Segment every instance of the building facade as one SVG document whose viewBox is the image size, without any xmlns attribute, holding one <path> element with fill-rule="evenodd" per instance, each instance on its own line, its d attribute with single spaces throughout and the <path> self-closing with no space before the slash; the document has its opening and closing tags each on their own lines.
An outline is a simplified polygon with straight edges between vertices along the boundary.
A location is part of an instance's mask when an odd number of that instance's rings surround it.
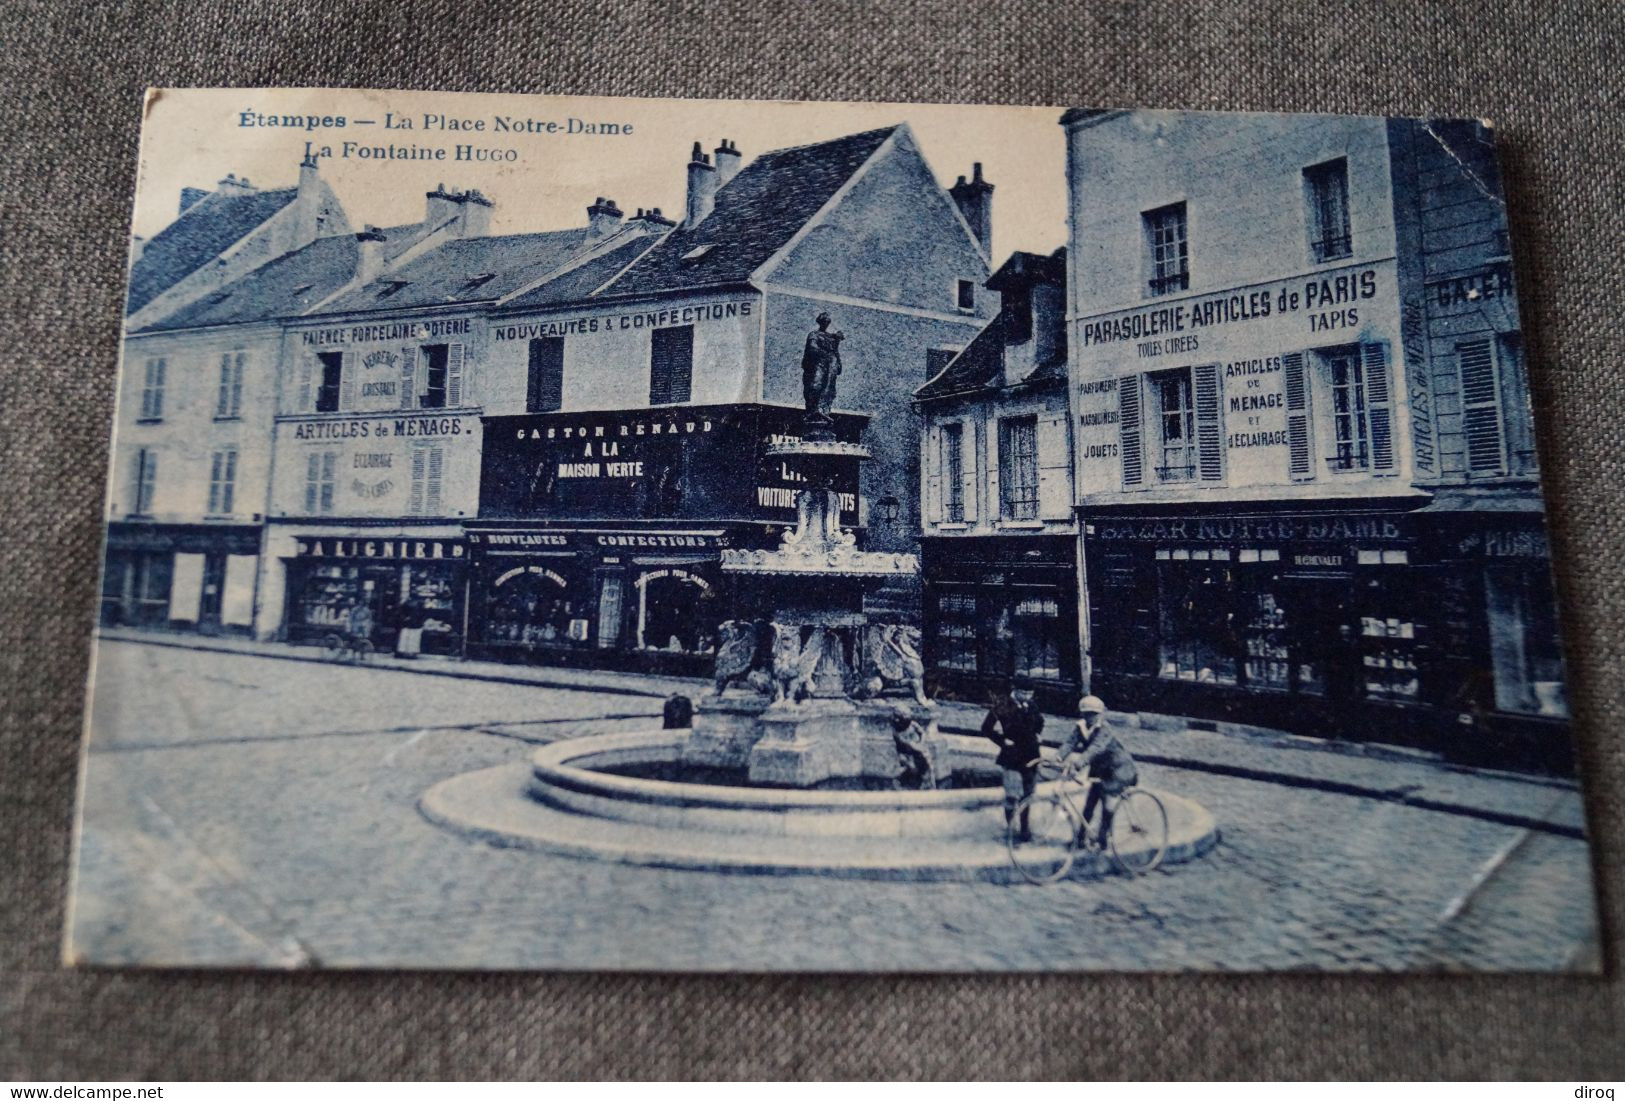
<svg viewBox="0 0 1625 1101">
<path fill-rule="evenodd" d="M 1515 344 L 1515 336 L 1469 334 L 1441 307 L 1440 280 L 1498 281 L 1466 244 L 1479 231 L 1442 227 L 1454 172 L 1429 151 L 1427 124 L 1385 119 L 1069 111 L 1063 118 L 1069 157 L 1071 371 L 1078 511 L 1090 604 L 1087 677 L 1112 706 L 1325 736 L 1408 744 L 1473 758 L 1486 747 L 1462 736 L 1462 714 L 1475 715 L 1464 667 L 1487 668 L 1462 647 L 1476 631 L 1485 657 L 1497 646 L 1482 586 L 1441 607 L 1466 551 L 1439 536 L 1441 483 L 1464 482 L 1472 438 L 1459 400 L 1460 352 L 1441 343 L 1467 336 L 1470 376 L 1485 341 Z M 1496 478 L 1532 470 L 1506 457 L 1527 434 L 1527 405 L 1507 382 L 1497 409 Z M 1484 527 L 1475 505 L 1468 527 Z"/>
<path fill-rule="evenodd" d="M 964 349 L 949 357 L 916 394 L 924 422 L 921 438 L 924 656 L 933 691 L 945 697 L 979 702 L 1008 679 L 1032 687 L 1042 706 L 1066 713 L 1082 690 L 1078 552 L 1073 506 L 1072 449 L 1066 369 L 1065 258 L 1063 249 L 1052 256 L 1014 253 L 985 284 L 1001 302 L 996 316 Z"/>
</svg>

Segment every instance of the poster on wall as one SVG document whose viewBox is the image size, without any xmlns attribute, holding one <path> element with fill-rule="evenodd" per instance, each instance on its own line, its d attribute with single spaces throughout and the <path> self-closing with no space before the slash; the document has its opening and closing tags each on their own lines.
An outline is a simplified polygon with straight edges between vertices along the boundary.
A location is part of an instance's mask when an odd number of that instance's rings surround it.
<svg viewBox="0 0 1625 1101">
<path fill-rule="evenodd" d="M 1599 971 L 1600 942 L 1529 389 L 1543 364 L 1523 331 L 1494 126 L 1481 120 L 906 104 L 697 101 L 327 89 L 149 91 L 137 179 L 66 960 L 81 966 L 809 971 Z"/>
</svg>

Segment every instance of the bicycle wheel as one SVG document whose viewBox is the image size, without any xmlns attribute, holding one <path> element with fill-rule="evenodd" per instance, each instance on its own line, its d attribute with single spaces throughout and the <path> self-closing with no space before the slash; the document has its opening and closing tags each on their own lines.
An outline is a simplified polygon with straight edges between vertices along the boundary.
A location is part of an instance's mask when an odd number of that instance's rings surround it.
<svg viewBox="0 0 1625 1101">
<path fill-rule="evenodd" d="M 1057 882 L 1070 871 L 1074 861 L 1079 838 L 1079 822 L 1069 804 L 1057 794 L 1036 794 L 1021 801 L 1007 829 L 1007 847 L 1012 863 L 1026 880 L 1036 885 Z M 1024 815 L 1027 819 L 1032 840 L 1020 841 L 1020 827 Z"/>
<path fill-rule="evenodd" d="M 1135 787 L 1124 794 L 1114 810 L 1109 839 L 1110 850 L 1114 862 L 1126 875 L 1139 876 L 1156 869 L 1162 862 L 1168 849 L 1168 821 L 1165 806 L 1155 794 Z"/>
<path fill-rule="evenodd" d="M 334 633 L 326 635 L 323 641 L 324 654 L 330 660 L 337 661 L 345 658 L 347 649 L 346 639 L 339 635 Z"/>
</svg>

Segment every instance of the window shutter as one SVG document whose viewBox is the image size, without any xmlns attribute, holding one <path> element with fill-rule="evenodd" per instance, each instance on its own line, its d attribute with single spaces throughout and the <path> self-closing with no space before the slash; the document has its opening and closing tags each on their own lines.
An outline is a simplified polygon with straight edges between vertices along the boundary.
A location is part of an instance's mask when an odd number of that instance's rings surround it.
<svg viewBox="0 0 1625 1101">
<path fill-rule="evenodd" d="M 424 510 L 426 471 L 426 455 L 424 447 L 417 447 L 411 451 L 411 485 L 407 512 L 411 515 L 422 515 Z"/>
<path fill-rule="evenodd" d="M 154 405 L 152 414 L 153 418 L 161 418 L 163 413 L 166 368 L 167 364 L 165 359 L 161 358 L 155 362 L 156 373 L 156 381 L 154 389 Z"/>
<path fill-rule="evenodd" d="M 235 357 L 229 408 L 229 416 L 240 416 L 243 381 L 247 362 L 247 352 L 238 352 Z"/>
<path fill-rule="evenodd" d="M 1466 441 L 1468 471 L 1474 473 L 1499 473 L 1504 469 L 1505 455 L 1497 373 L 1491 340 L 1483 339 L 1457 343 L 1457 354 Z"/>
<path fill-rule="evenodd" d="M 1038 473 L 1039 516 L 1043 519 L 1065 520 L 1072 510 L 1068 487 L 1068 455 L 1066 421 L 1062 415 L 1040 417 L 1036 424 L 1036 442 Z"/>
<path fill-rule="evenodd" d="M 1195 366 L 1193 373 L 1198 476 L 1203 481 L 1223 481 L 1225 473 L 1223 423 L 1222 388 L 1219 364 Z"/>
<path fill-rule="evenodd" d="M 430 515 L 439 515 L 442 510 L 442 495 L 444 452 L 443 448 L 435 447 L 428 451 L 425 496 L 425 512 Z"/>
<path fill-rule="evenodd" d="M 333 452 L 322 453 L 320 496 L 320 511 L 324 514 L 332 514 L 334 507 L 335 481 L 335 472 L 337 453 Z"/>
<path fill-rule="evenodd" d="M 402 348 L 400 384 L 400 396 L 401 408 L 409 410 L 417 408 L 417 365 L 419 350 L 417 346 L 407 346 Z"/>
<path fill-rule="evenodd" d="M 975 524 L 978 518 L 977 501 L 978 477 L 977 448 L 977 428 L 975 420 L 962 421 L 960 447 L 961 475 L 961 495 L 964 520 L 969 524 Z"/>
<path fill-rule="evenodd" d="M 1003 444 L 997 416 L 990 416 L 982 425 L 980 430 L 985 439 L 986 456 L 985 463 L 989 523 L 997 521 L 1002 514 L 1001 479 L 1001 459 L 1000 450 Z"/>
<path fill-rule="evenodd" d="M 234 491 L 238 451 L 233 449 L 225 452 L 224 466 L 222 482 L 220 513 L 225 514 L 232 514 L 234 507 Z"/>
<path fill-rule="evenodd" d="M 303 413 L 313 411 L 313 395 L 312 390 L 314 357 L 308 355 L 301 358 L 299 375 L 297 407 L 294 412 Z"/>
<path fill-rule="evenodd" d="M 355 353 L 345 352 L 340 354 L 340 381 L 338 406 L 341 411 L 348 411 L 354 409 L 356 362 Z"/>
<path fill-rule="evenodd" d="M 922 508 L 925 519 L 930 523 L 941 523 L 945 517 L 943 502 L 942 480 L 945 467 L 945 434 L 940 425 L 931 425 L 927 431 L 922 449 L 922 462 L 925 473 Z"/>
<path fill-rule="evenodd" d="M 1143 481 L 1144 467 L 1142 419 L 1142 376 L 1135 374 L 1121 378 L 1118 385 L 1119 422 L 1120 438 L 1119 445 L 1122 468 L 1122 480 L 1125 488 L 1138 485 Z"/>
<path fill-rule="evenodd" d="M 1392 385 L 1387 345 L 1378 343 L 1361 344 L 1362 365 L 1368 404 L 1368 421 L 1370 430 L 1372 467 L 1373 473 L 1393 473 L 1396 466 L 1393 425 Z"/>
<path fill-rule="evenodd" d="M 1298 481 L 1312 479 L 1316 473 L 1313 459 L 1311 389 L 1303 352 L 1287 352 L 1283 357 L 1283 365 L 1288 451 L 1288 473 L 1292 479 Z"/>
<path fill-rule="evenodd" d="M 446 405 L 450 408 L 461 407 L 465 399 L 464 371 L 465 359 L 465 346 L 461 343 L 452 343 L 447 346 Z"/>
<path fill-rule="evenodd" d="M 155 484 L 158 459 L 156 451 L 147 450 L 142 468 L 141 503 L 140 511 L 144 514 L 150 514 L 154 508 Z"/>
<path fill-rule="evenodd" d="M 224 453 L 216 450 L 211 457 L 211 468 L 208 495 L 207 510 L 208 514 L 217 514 L 221 511 L 219 507 L 219 499 L 222 487 L 222 480 Z"/>
<path fill-rule="evenodd" d="M 304 510 L 306 514 L 313 515 L 317 513 L 321 455 L 316 452 L 311 452 L 307 457 L 307 463 Z"/>
<path fill-rule="evenodd" d="M 221 355 L 219 369 L 219 381 L 216 413 L 216 417 L 224 417 L 230 414 L 231 405 L 233 358 L 232 353 L 226 352 Z"/>
</svg>

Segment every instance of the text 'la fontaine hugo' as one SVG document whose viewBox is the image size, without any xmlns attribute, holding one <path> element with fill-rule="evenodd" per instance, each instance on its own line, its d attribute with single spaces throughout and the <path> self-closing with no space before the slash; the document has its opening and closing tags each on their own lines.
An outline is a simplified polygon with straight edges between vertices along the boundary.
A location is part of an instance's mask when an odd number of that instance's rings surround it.
<svg viewBox="0 0 1625 1101">
<path fill-rule="evenodd" d="M 246 109 L 236 114 L 237 127 L 293 129 L 311 132 L 379 127 L 391 136 L 382 142 L 358 138 L 327 144 L 307 140 L 305 154 L 310 157 L 370 160 L 485 161 L 518 161 L 519 150 L 507 146 L 461 142 L 450 147 L 399 140 L 409 131 L 413 137 L 444 134 L 473 135 L 519 134 L 553 136 L 631 136 L 635 130 L 631 122 L 588 119 L 572 116 L 556 120 L 498 113 L 485 117 L 464 117 L 445 113 L 397 114 L 386 110 L 381 119 L 356 117 L 344 114 L 285 114 Z"/>
</svg>

